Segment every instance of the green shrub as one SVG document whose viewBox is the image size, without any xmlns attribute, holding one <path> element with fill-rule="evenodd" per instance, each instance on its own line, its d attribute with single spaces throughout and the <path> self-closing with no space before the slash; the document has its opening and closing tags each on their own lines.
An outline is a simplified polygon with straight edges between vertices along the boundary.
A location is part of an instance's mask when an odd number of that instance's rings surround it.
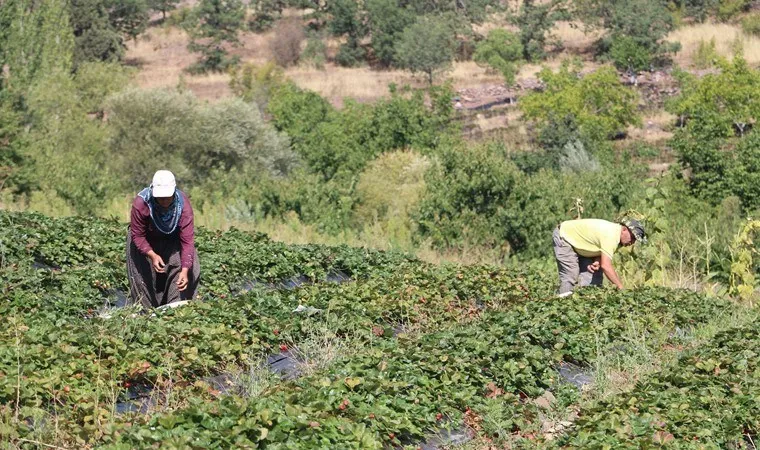
<svg viewBox="0 0 760 450">
<path fill-rule="evenodd" d="M 300 57 L 301 61 L 312 65 L 316 68 L 322 70 L 327 60 L 327 46 L 321 35 L 315 32 L 307 33 L 307 44 Z"/>
<path fill-rule="evenodd" d="M 366 162 L 387 151 L 410 148 L 428 151 L 437 147 L 450 129 L 449 120 L 452 113 L 450 90 L 437 88 L 430 91 L 431 105 L 426 105 L 424 91 L 410 92 L 391 90 L 391 96 L 372 105 L 348 101 L 341 111 L 336 110 L 315 93 L 301 90 L 290 84 L 278 91 L 269 104 L 275 126 L 291 137 L 294 149 L 303 159 L 311 170 L 328 180 L 339 175 L 349 179 L 362 170 Z"/>
<path fill-rule="evenodd" d="M 247 165 L 254 165 L 276 175 L 289 172 L 295 163 L 295 157 L 289 149 L 287 140 L 267 125 L 256 107 L 237 98 L 206 105 L 198 101 L 192 94 L 163 90 L 148 91 L 135 89 L 126 91 L 111 98 L 108 110 L 109 124 L 113 134 L 111 141 L 111 151 L 115 164 L 119 168 L 127 187 L 139 186 L 156 170 L 168 167 L 189 186 L 202 181 L 216 168 L 227 172 L 234 167 L 241 168 Z"/>
<path fill-rule="evenodd" d="M 632 38 L 625 36 L 618 36 L 612 39 L 612 44 L 609 51 L 609 55 L 613 63 L 618 69 L 633 73 L 650 69 L 652 64 L 652 56 L 647 48 L 639 44 Z"/>
<path fill-rule="evenodd" d="M 760 114 L 760 70 L 751 68 L 741 54 L 737 54 L 732 62 L 718 61 L 721 72 L 698 78 L 683 72 L 678 73 L 683 93 L 665 105 L 669 111 L 687 120 L 687 128 L 709 138 L 723 138 L 746 133 Z"/>
<path fill-rule="evenodd" d="M 720 0 L 720 4 L 718 8 L 717 16 L 720 20 L 725 21 L 729 21 L 748 8 L 750 4 L 749 0 Z"/>
<path fill-rule="evenodd" d="M 420 233 L 424 238 L 430 238 L 434 245 L 441 247 L 456 247 L 470 244 L 491 246 L 495 248 L 504 247 L 504 232 L 496 221 L 498 212 L 507 206 L 519 179 L 519 171 L 514 165 L 487 145 L 478 146 L 452 146 L 440 152 L 437 164 L 431 170 L 426 178 L 426 190 L 419 207 L 416 218 Z"/>
<path fill-rule="evenodd" d="M 519 68 L 522 58 L 523 48 L 517 35 L 506 30 L 500 29 L 490 31 L 486 39 L 478 43 L 472 59 L 482 65 L 486 65 L 503 75 L 508 85 L 514 83 L 515 76 Z"/>
<path fill-rule="evenodd" d="M 336 55 L 335 60 L 338 65 L 345 67 L 355 67 L 361 64 L 366 55 L 365 50 L 355 40 L 349 39 L 348 42 L 341 45 L 337 54 Z"/>
<path fill-rule="evenodd" d="M 354 212 L 357 222 L 361 224 L 370 224 L 374 222 L 381 222 L 391 217 L 407 218 L 420 198 L 425 185 L 424 176 L 430 165 L 428 158 L 411 151 L 396 151 L 386 153 L 371 161 L 360 175 L 356 188 L 357 205 Z"/>
<path fill-rule="evenodd" d="M 743 207 L 749 211 L 755 211 L 760 210 L 760 133 L 756 130 L 743 139 L 742 138 L 734 151 L 735 162 L 729 171 L 729 176 L 733 193 L 741 199 Z"/>
<path fill-rule="evenodd" d="M 165 19 L 164 24 L 167 26 L 172 27 L 185 28 L 189 26 L 193 19 L 193 9 L 188 6 L 183 6 L 176 9 Z"/>
<path fill-rule="evenodd" d="M 282 69 L 275 64 L 270 62 L 260 66 L 256 66 L 252 64 L 246 64 L 242 67 L 230 71 L 230 87 L 233 92 L 247 102 L 253 102 L 257 104 L 262 111 L 265 111 L 272 96 L 275 90 L 284 85 Z"/>
<path fill-rule="evenodd" d="M 664 2 L 657 0 L 591 0 L 580 4 L 579 9 L 580 19 L 593 28 L 603 29 L 605 33 L 597 43 L 599 57 L 612 57 L 618 67 L 625 68 L 632 66 L 632 70 L 649 67 L 644 63 L 648 54 L 651 63 L 666 63 L 670 54 L 678 50 L 681 46 L 663 40 L 674 27 L 673 17 L 667 9 Z M 610 52 L 616 43 L 616 55 L 612 56 Z"/>
<path fill-rule="evenodd" d="M 539 78 L 545 85 L 545 90 L 528 94 L 520 103 L 520 107 L 527 119 L 535 121 L 542 127 L 570 118 L 577 126 L 580 135 L 596 140 L 608 139 L 624 131 L 628 125 L 639 123 L 640 119 L 636 106 L 637 95 L 635 91 L 621 84 L 616 71 L 610 67 L 604 67 L 593 73 L 581 77 L 577 69 L 572 70 L 566 61 L 557 73 L 546 68 L 539 73 Z"/>
<path fill-rule="evenodd" d="M 757 36 L 760 36 L 760 13 L 754 13 L 745 17 L 742 21 L 742 29 L 745 33 Z"/>
<path fill-rule="evenodd" d="M 714 67 L 721 58 L 716 49 L 716 42 L 714 37 L 707 41 L 701 39 L 693 59 L 695 67 L 701 69 L 705 69 L 710 67 Z"/>
<path fill-rule="evenodd" d="M 416 18 L 414 11 L 409 8 L 399 7 L 398 0 L 367 0 L 366 5 L 369 22 L 368 26 L 371 39 L 371 46 L 375 57 L 382 66 L 392 66 L 396 60 L 396 52 L 395 45 L 404 29 L 413 24 Z"/>
</svg>

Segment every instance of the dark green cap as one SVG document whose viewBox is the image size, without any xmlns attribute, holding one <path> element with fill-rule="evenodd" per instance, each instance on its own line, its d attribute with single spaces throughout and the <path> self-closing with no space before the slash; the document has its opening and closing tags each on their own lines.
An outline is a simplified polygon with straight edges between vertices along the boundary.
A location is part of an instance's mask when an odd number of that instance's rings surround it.
<svg viewBox="0 0 760 450">
<path fill-rule="evenodd" d="M 639 241 L 644 244 L 647 243 L 647 238 L 645 230 L 643 226 L 637 219 L 627 217 L 622 219 L 620 223 L 628 228 L 632 235 L 635 237 L 636 241 Z"/>
</svg>

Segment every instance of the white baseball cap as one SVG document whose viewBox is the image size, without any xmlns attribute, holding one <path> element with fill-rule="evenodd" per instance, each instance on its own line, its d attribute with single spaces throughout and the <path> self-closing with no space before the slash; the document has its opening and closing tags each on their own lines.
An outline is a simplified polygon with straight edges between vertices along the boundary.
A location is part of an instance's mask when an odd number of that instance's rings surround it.
<svg viewBox="0 0 760 450">
<path fill-rule="evenodd" d="M 159 170 L 153 175 L 152 185 L 151 183 L 153 197 L 171 197 L 174 195 L 176 187 L 176 182 L 173 173 L 167 170 Z"/>
</svg>

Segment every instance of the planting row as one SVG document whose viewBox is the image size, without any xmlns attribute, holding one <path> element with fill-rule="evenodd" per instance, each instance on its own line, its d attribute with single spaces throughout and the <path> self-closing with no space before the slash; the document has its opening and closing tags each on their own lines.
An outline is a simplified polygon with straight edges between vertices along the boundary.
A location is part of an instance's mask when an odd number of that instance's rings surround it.
<svg viewBox="0 0 760 450">
<path fill-rule="evenodd" d="M 516 273 L 479 267 L 464 268 L 417 265 L 413 270 L 341 284 L 324 283 L 305 286 L 298 290 L 275 290 L 262 286 L 235 297 L 222 294 L 218 300 L 198 301 L 178 309 L 140 315 L 131 308 L 124 309 L 109 318 L 76 314 L 60 315 L 57 311 L 80 308 L 97 301 L 99 289 L 88 285 L 86 270 L 75 269 L 49 272 L 29 270 L 3 271 L 9 279 L 18 276 L 15 287 L 4 292 L 8 326 L 0 332 L 0 402 L 15 407 L 30 426 L 20 433 L 34 432 L 42 418 L 53 412 L 63 416 L 72 433 L 91 440 L 115 413 L 114 403 L 123 396 L 129 385 L 152 385 L 168 378 L 181 383 L 220 373 L 227 367 L 245 365 L 262 356 L 276 352 L 302 340 L 316 322 L 330 328 L 336 336 L 366 341 L 392 335 L 403 329 L 425 329 L 470 320 L 486 308 L 506 308 L 529 297 L 526 279 Z"/>
<path fill-rule="evenodd" d="M 502 311 L 484 311 L 477 320 L 439 332 L 377 340 L 374 345 L 337 361 L 326 369 L 299 379 L 283 382 L 257 398 L 226 396 L 218 402 L 195 401 L 191 407 L 154 417 L 145 424 L 122 427 L 104 439 L 119 448 L 157 445 L 190 448 L 259 447 L 276 448 L 380 448 L 386 445 L 417 444 L 443 426 L 461 427 L 464 421 L 496 440 L 519 436 L 531 439 L 541 427 L 541 403 L 533 401 L 550 388 L 562 406 L 576 399 L 574 388 L 562 383 L 556 369 L 561 360 L 572 360 L 586 365 L 594 362 L 597 347 L 618 348 L 622 353 L 630 342 L 627 331 L 632 328 L 652 338 L 651 346 L 663 344 L 653 336 L 666 336 L 676 330 L 704 323 L 732 309 L 727 303 L 685 292 L 649 289 L 629 292 L 587 292 L 570 302 L 557 299 L 521 303 Z M 503 415 L 500 420 L 480 423 L 478 417 L 498 402 Z"/>
<path fill-rule="evenodd" d="M 675 364 L 639 383 L 631 392 L 600 403 L 592 409 L 583 411 L 575 429 L 560 442 L 560 447 L 571 449 L 634 449 L 662 447 L 684 449 L 757 449 L 757 434 L 760 429 L 760 340 L 757 320 L 747 325 L 721 332 L 707 344 L 682 355 Z"/>
</svg>

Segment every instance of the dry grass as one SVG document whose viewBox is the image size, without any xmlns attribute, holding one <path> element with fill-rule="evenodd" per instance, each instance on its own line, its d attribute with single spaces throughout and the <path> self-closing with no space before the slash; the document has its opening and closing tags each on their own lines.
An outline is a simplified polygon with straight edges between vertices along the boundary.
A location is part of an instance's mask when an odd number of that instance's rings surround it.
<svg viewBox="0 0 760 450">
<path fill-rule="evenodd" d="M 182 84 L 201 98 L 213 100 L 230 95 L 228 74 L 215 74 L 196 76 L 186 74 L 182 71 L 197 60 L 197 56 L 187 50 L 188 36 L 184 31 L 173 28 L 152 28 L 137 43 L 129 42 L 127 60 L 140 68 L 136 81 L 138 85 L 145 88 L 173 87 Z M 348 68 L 327 64 L 323 70 L 307 66 L 298 66 L 286 69 L 285 75 L 301 87 L 316 91 L 338 106 L 344 98 L 349 97 L 362 101 L 372 101 L 388 95 L 388 85 L 392 83 L 417 87 L 425 87 L 425 81 L 401 70 L 375 70 L 368 67 Z M 231 49 L 231 53 L 240 57 L 243 62 L 262 64 L 272 59 L 270 44 L 274 33 L 270 32 L 262 34 L 248 33 L 241 34 L 241 46 Z M 453 81 L 455 88 L 461 88 L 503 82 L 499 75 L 490 73 L 473 62 L 457 62 L 448 75 Z M 328 49 L 336 49 L 339 43 L 330 41 Z"/>
<path fill-rule="evenodd" d="M 593 52 L 593 43 L 600 38 L 601 32 L 592 32 L 586 33 L 583 29 L 583 25 L 577 22 L 558 21 L 555 25 L 551 32 L 555 37 L 561 41 L 563 49 L 562 53 L 558 56 L 562 57 L 570 55 L 581 55 Z"/>
<path fill-rule="evenodd" d="M 285 72 L 287 77 L 294 81 L 298 86 L 317 92 L 335 104 L 340 104 L 343 98 L 350 97 L 360 101 L 371 101 L 386 96 L 388 92 L 388 85 L 392 83 L 399 85 L 408 84 L 415 87 L 421 87 L 425 85 L 422 81 L 413 77 L 409 73 L 395 70 L 380 71 L 371 69 L 367 67 L 347 68 L 329 64 L 322 70 L 313 67 L 301 66 L 290 68 Z"/>
<path fill-rule="evenodd" d="M 674 31 L 666 38 L 670 41 L 677 41 L 681 43 L 682 48 L 675 58 L 675 62 L 684 67 L 693 67 L 695 53 L 701 41 L 709 42 L 711 39 L 715 39 L 717 52 L 722 56 L 730 58 L 733 54 L 733 49 L 737 40 L 742 43 L 746 60 L 751 64 L 760 64 L 760 38 L 744 34 L 738 25 L 711 23 L 705 23 L 686 26 Z"/>
<path fill-rule="evenodd" d="M 658 110 L 642 118 L 642 122 L 643 126 L 640 128 L 630 127 L 628 131 L 628 139 L 635 141 L 642 141 L 650 143 L 661 142 L 668 140 L 673 136 L 672 127 L 677 117 L 663 110 Z"/>
</svg>

